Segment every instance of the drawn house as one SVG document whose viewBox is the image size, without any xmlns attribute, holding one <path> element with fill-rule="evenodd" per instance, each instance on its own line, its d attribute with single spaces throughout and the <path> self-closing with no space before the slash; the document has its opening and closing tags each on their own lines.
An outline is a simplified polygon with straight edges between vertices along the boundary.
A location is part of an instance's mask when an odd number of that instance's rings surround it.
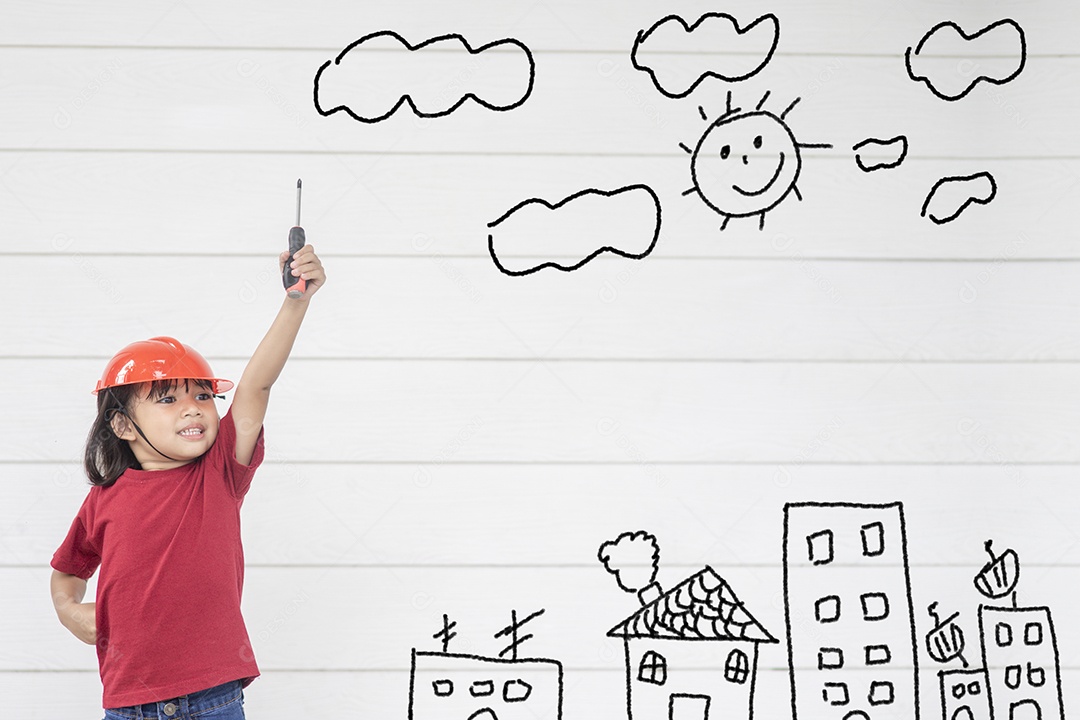
<svg viewBox="0 0 1080 720">
<path fill-rule="evenodd" d="M 983 667 L 975 669 L 948 669 L 939 672 L 940 691 L 943 711 L 943 720 L 991 720 L 987 672 Z"/>
<path fill-rule="evenodd" d="M 670 720 L 748 719 L 753 717 L 753 699 L 760 644 L 778 642 L 745 608 L 726 581 L 707 567 L 664 594 L 654 583 L 640 593 L 643 607 L 608 632 L 608 636 L 623 639 L 626 666 L 627 710 L 629 719 L 652 720 L 666 717 Z"/>
<path fill-rule="evenodd" d="M 1049 607 L 1000 607 L 981 605 L 979 609 L 980 636 L 988 680 L 990 715 L 992 720 L 1064 720 L 1058 649 Z"/>
<path fill-rule="evenodd" d="M 795 720 L 877 720 L 899 718 L 918 720 L 918 667 L 903 509 L 901 504 L 796 503 L 785 505 L 783 551 L 785 607 L 792 709 Z"/>
</svg>

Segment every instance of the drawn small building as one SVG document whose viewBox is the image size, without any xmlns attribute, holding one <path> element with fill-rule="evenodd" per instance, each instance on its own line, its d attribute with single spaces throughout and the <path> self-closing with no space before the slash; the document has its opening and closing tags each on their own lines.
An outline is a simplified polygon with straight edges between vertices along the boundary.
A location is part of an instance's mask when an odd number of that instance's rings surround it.
<svg viewBox="0 0 1080 720">
<path fill-rule="evenodd" d="M 991 720 L 991 713 L 989 697 L 988 678 L 985 668 L 959 669 L 939 670 L 940 693 L 943 716 L 943 720 Z"/>
<path fill-rule="evenodd" d="M 558 661 L 543 659 L 500 659 L 442 652 L 424 652 L 413 649 L 412 654 L 408 720 L 536 720 L 544 718 L 558 720 L 561 716 L 563 682 L 562 667 Z"/>
<path fill-rule="evenodd" d="M 847 720 L 918 719 L 918 666 L 903 508 L 901 504 L 797 503 L 785 505 L 783 552 L 785 608 L 792 709 L 795 720 Z"/>
<path fill-rule="evenodd" d="M 1001 607 L 981 605 L 979 609 L 980 636 L 988 680 L 991 720 L 1064 720 L 1058 649 L 1049 607 Z"/>
<path fill-rule="evenodd" d="M 640 609 L 608 632 L 608 636 L 623 639 L 626 667 L 627 709 L 629 720 L 710 720 L 748 720 L 753 717 L 753 699 L 760 644 L 778 642 L 745 608 L 726 581 L 707 567 L 663 594 L 655 584 L 652 598 L 643 597 Z"/>
</svg>

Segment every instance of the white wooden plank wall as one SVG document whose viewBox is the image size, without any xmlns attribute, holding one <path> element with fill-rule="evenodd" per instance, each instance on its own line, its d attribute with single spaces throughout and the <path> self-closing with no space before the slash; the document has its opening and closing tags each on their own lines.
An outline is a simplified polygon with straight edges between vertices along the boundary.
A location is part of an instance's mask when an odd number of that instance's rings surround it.
<svg viewBox="0 0 1080 720">
<path fill-rule="evenodd" d="M 797 500 L 905 501 L 920 642 L 931 601 L 960 615 L 974 643 L 978 597 L 970 585 L 988 537 L 1022 556 L 1021 598 L 1055 610 L 1067 708 L 1080 700 L 1080 620 L 1071 603 L 1078 588 L 1080 506 L 1074 478 L 1080 461 L 1080 247 L 1075 229 L 1080 196 L 1080 55 L 1075 51 L 1080 5 L 1066 0 L 959 2 L 782 0 L 778 3 L 527 0 L 436 2 L 9 2 L 0 25 L 0 196 L 7 305 L 0 348 L 5 419 L 0 437 L 0 690 L 7 718 L 100 717 L 95 657 L 57 624 L 47 595 L 48 561 L 86 491 L 77 458 L 93 410 L 89 390 L 109 355 L 132 339 L 171 333 L 200 348 L 225 377 L 237 377 L 280 302 L 274 257 L 292 224 L 294 179 L 305 179 L 304 224 L 330 273 L 269 409 L 267 459 L 243 511 L 248 572 L 244 609 L 264 676 L 247 693 L 249 718 L 406 717 L 410 649 L 434 650 L 443 612 L 460 622 L 456 649 L 491 654 L 511 612 L 547 608 L 525 650 L 565 663 L 567 720 L 624 718 L 622 650 L 604 635 L 635 608 L 594 558 L 599 544 L 624 530 L 647 529 L 659 537 L 665 588 L 711 564 L 774 635 L 783 636 L 780 548 L 783 503 Z M 522 107 L 501 114 L 468 104 L 447 117 L 420 121 L 406 109 L 373 126 L 314 111 L 313 73 L 358 37 L 391 29 L 415 43 L 453 31 L 477 45 L 512 36 L 529 46 L 536 61 L 536 88 Z M 603 256 L 575 272 L 504 277 L 487 256 L 487 224 L 530 196 L 556 201 L 584 188 L 612 189 L 645 182 L 660 195 L 664 222 L 655 253 L 640 262 Z M 704 127 L 697 106 L 719 116 L 729 87 L 744 107 L 763 97 L 774 111 L 801 97 L 788 119 L 799 141 L 834 146 L 804 151 L 800 193 L 768 214 L 764 230 L 737 218 L 719 233 L 720 218 L 692 194 L 687 154 Z M 719 10 L 746 21 L 773 11 L 782 25 L 777 55 L 760 75 L 739 84 L 709 80 L 685 100 L 664 99 L 628 59 L 635 34 L 672 12 L 690 20 Z M 1025 28 L 1028 64 L 1016 80 L 946 104 L 906 77 L 902 52 L 942 19 L 972 31 L 1008 16 Z M 995 174 L 998 198 L 939 227 L 918 213 L 934 180 L 984 170 Z M 762 649 L 756 717 L 790 718 L 783 645 Z M 905 134 L 911 150 L 900 169 L 864 174 L 854 164 L 854 143 Z M 922 717 L 938 717 L 934 662 L 922 656 Z"/>
</svg>

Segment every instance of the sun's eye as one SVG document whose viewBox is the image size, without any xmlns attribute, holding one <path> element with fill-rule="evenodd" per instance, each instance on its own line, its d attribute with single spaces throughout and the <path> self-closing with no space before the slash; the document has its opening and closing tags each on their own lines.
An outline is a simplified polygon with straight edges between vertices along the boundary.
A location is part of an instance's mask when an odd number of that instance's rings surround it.
<svg viewBox="0 0 1080 720">
<path fill-rule="evenodd" d="M 730 156 L 730 145 L 724 145 L 720 151 L 720 159 L 725 160 Z"/>
<path fill-rule="evenodd" d="M 762 136 L 759 135 L 754 138 L 753 144 L 755 149 L 760 149 L 762 145 Z"/>
</svg>

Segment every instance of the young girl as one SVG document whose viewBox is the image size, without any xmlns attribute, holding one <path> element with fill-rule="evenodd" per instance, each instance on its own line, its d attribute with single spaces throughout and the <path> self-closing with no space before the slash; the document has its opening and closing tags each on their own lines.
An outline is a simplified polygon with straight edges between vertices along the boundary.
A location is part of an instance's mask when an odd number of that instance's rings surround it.
<svg viewBox="0 0 1080 720">
<path fill-rule="evenodd" d="M 271 326 L 246 366 L 226 416 L 219 418 L 213 397 L 234 387 L 232 382 L 215 377 L 202 355 L 171 338 L 161 337 L 128 345 L 113 358 L 95 389 L 98 412 L 86 444 L 84 464 L 93 485 L 52 562 L 51 595 L 60 620 L 77 638 L 97 647 L 106 718 L 243 719 L 243 688 L 259 675 L 240 610 L 244 566 L 238 513 L 255 470 L 263 458 L 262 426 L 271 388 L 285 364 L 311 298 L 326 281 L 322 264 L 310 245 L 294 254 L 292 274 L 306 280 L 306 293 L 298 299 L 286 298 Z M 83 602 L 88 579 L 100 566 L 96 602 Z M 287 252 L 278 259 L 284 269 Z"/>
</svg>

